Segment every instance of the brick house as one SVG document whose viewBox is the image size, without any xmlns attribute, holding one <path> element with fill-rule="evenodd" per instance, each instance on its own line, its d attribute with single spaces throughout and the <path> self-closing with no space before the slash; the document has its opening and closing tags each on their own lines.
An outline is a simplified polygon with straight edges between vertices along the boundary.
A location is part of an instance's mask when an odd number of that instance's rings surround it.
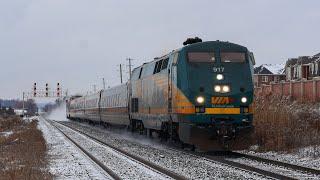
<svg viewBox="0 0 320 180">
<path fill-rule="evenodd" d="M 254 86 L 257 87 L 261 87 L 261 85 L 268 85 L 272 82 L 276 83 L 281 81 L 285 81 L 286 79 L 286 75 L 284 72 L 285 68 L 285 64 L 264 64 L 254 68 Z"/>
<path fill-rule="evenodd" d="M 320 63 L 320 53 L 313 56 L 301 56 L 297 58 L 291 58 L 287 60 L 285 67 L 286 79 L 287 81 L 296 80 L 303 80 L 301 79 L 309 80 L 315 78 L 320 78 L 320 67 L 319 69 Z"/>
</svg>

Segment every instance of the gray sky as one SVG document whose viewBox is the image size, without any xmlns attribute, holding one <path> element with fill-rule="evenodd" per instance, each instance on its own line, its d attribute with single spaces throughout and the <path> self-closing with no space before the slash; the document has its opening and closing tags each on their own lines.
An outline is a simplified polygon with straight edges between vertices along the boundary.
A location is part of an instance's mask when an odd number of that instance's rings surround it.
<svg viewBox="0 0 320 180">
<path fill-rule="evenodd" d="M 198 36 L 205 40 L 221 40 L 234 42 L 246 46 L 255 53 L 257 64 L 268 63 L 278 63 L 284 61 L 288 58 L 303 55 L 313 55 L 320 52 L 320 1 L 316 0 L 301 1 L 285 0 L 236 0 L 232 1 L 196 0 L 192 1 L 186 0 L 175 1 L 171 0 L 152 1 L 148 0 L 123 1 L 93 0 L 0 0 L 0 48 L 1 76 L 0 81 L 1 87 L 0 98 L 17 98 L 22 96 L 22 91 L 31 90 L 33 82 L 37 82 L 43 89 L 46 82 L 50 83 L 53 88 L 57 82 L 61 82 L 64 88 L 68 88 L 71 93 L 85 92 L 92 89 L 92 84 L 97 84 L 98 88 L 102 87 L 102 76 L 106 79 L 107 86 L 112 86 L 120 83 L 119 73 L 117 65 L 121 63 L 125 64 L 126 57 L 137 59 L 133 62 L 135 66 L 182 46 L 182 42 L 188 37 Z"/>
</svg>

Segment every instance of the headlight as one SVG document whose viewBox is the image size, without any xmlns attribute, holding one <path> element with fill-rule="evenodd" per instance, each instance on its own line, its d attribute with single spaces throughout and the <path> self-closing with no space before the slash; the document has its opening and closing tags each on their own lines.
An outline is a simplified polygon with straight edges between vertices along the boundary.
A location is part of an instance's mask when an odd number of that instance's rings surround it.
<svg viewBox="0 0 320 180">
<path fill-rule="evenodd" d="M 196 101 L 200 104 L 204 103 L 204 97 L 200 96 L 198 97 L 197 97 Z"/>
<path fill-rule="evenodd" d="M 247 102 L 247 98 L 246 97 L 242 97 L 241 100 L 242 103 L 246 103 Z"/>
<path fill-rule="evenodd" d="M 228 85 L 224 85 L 222 88 L 222 91 L 225 93 L 230 92 L 230 87 Z"/>
<path fill-rule="evenodd" d="M 220 85 L 216 85 L 214 88 L 215 92 L 220 92 L 221 90 L 221 86 Z"/>
<path fill-rule="evenodd" d="M 216 75 L 217 80 L 223 80 L 224 78 L 225 77 L 221 74 L 217 74 L 217 77 Z"/>
<path fill-rule="evenodd" d="M 214 87 L 214 91 L 220 93 L 226 93 L 230 92 L 230 86 L 228 85 L 215 85 Z"/>
</svg>

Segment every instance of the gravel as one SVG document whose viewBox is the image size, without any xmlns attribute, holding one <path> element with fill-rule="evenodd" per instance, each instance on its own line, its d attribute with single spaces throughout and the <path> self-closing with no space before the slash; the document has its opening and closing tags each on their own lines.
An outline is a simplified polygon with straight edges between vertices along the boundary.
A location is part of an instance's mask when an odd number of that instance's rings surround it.
<svg viewBox="0 0 320 180">
<path fill-rule="evenodd" d="M 122 149 L 133 154 L 141 157 L 160 166 L 191 179 L 215 179 L 219 178 L 238 179 L 263 179 L 268 177 L 266 177 L 256 173 L 247 171 L 216 162 L 200 157 L 191 155 L 188 153 L 184 153 L 180 151 L 173 150 L 156 142 L 142 136 L 118 130 L 112 131 L 105 129 L 100 126 L 95 127 L 87 124 L 70 121 L 65 123 L 81 131 L 89 134 L 107 143 L 111 143 L 112 145 Z"/>
</svg>

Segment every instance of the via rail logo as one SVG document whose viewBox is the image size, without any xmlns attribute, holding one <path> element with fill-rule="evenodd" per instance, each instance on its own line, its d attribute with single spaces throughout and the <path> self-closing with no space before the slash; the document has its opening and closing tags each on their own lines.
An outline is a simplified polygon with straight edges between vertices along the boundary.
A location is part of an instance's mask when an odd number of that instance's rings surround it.
<svg viewBox="0 0 320 180">
<path fill-rule="evenodd" d="M 230 98 L 228 97 L 212 97 L 211 102 L 212 100 L 212 104 L 221 105 L 225 104 L 229 104 L 230 102 Z"/>
</svg>

